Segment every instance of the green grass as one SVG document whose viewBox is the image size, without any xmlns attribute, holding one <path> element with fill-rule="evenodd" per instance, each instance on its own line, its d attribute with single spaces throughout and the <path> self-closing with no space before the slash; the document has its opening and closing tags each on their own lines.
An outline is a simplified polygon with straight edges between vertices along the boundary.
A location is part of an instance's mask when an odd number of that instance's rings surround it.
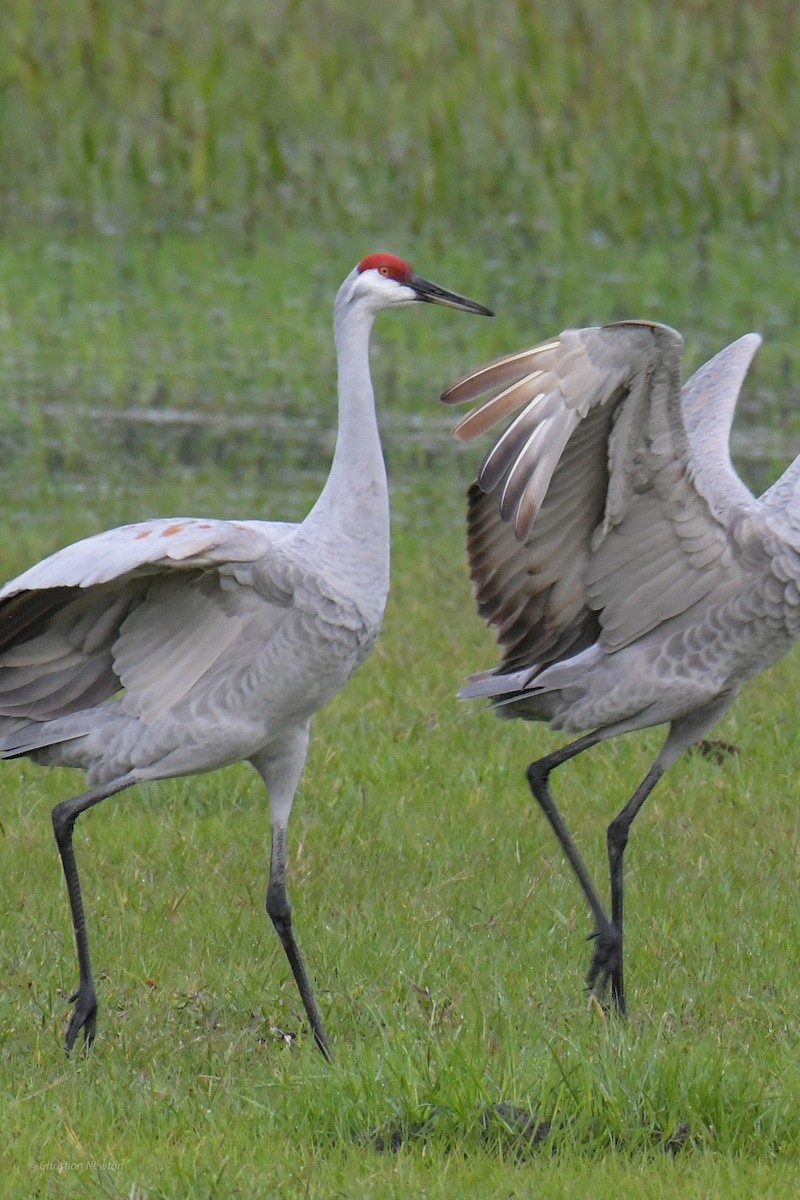
<svg viewBox="0 0 800 1200">
<path fill-rule="evenodd" d="M 140 0 L 123 7 L 111 0 L 63 6 L 44 0 L 7 0 L 0 25 L 0 74 L 5 137 L 0 158 L 0 211 L 94 225 L 103 230 L 195 224 L 222 218 L 248 236 L 300 224 L 328 229 L 373 229 L 379 213 L 389 226 L 450 240 L 454 218 L 469 241 L 482 228 L 500 253 L 515 227 L 531 253 L 555 236 L 567 251 L 588 234 L 620 241 L 660 240 L 667 231 L 693 238 L 732 219 L 794 229 L 799 151 L 795 13 L 791 4 L 645 3 L 630 9 L 607 0 L 532 3 L 449 0 L 428 7 L 411 0 L 353 5 L 343 0 L 193 0 Z"/>
<path fill-rule="evenodd" d="M 720 764 L 693 754 L 672 769 L 637 820 L 627 857 L 629 1021 L 610 1020 L 585 1002 L 589 915 L 524 781 L 525 764 L 558 741 L 544 729 L 501 723 L 454 700 L 465 674 L 495 661 L 492 639 L 474 614 L 463 554 L 463 493 L 479 452 L 453 446 L 437 392 L 469 366 L 567 327 L 629 316 L 660 318 L 685 332 L 687 370 L 749 328 L 766 334 L 738 413 L 735 443 L 749 484 L 761 488 L 800 443 L 797 254 L 798 113 L 796 24 L 790 4 L 491 4 L 247 3 L 8 1 L 0 19 L 0 578 L 85 533 L 157 513 L 302 517 L 325 476 L 335 416 L 331 304 L 338 281 L 365 252 L 384 247 L 407 256 L 421 273 L 497 308 L 493 322 L 425 308 L 379 320 L 372 365 L 393 492 L 393 590 L 375 655 L 319 719 L 290 830 L 291 888 L 298 933 L 336 1052 L 330 1068 L 304 1036 L 296 988 L 263 908 L 270 840 L 265 796 L 246 767 L 138 789 L 83 817 L 76 833 L 102 1005 L 96 1053 L 66 1060 L 61 1043 L 76 971 L 68 910 L 48 811 L 81 785 L 78 776 L 7 762 L 0 775 L 0 1099 L 2 1184 L 8 1196 L 106 1196 L 131 1200 L 268 1195 L 383 1197 L 786 1197 L 800 1184 L 796 762 L 797 654 L 750 686 L 716 733 L 740 749 Z M 593 750 L 556 774 L 555 792 L 593 871 L 604 878 L 604 827 L 652 761 L 659 730 Z"/>
</svg>

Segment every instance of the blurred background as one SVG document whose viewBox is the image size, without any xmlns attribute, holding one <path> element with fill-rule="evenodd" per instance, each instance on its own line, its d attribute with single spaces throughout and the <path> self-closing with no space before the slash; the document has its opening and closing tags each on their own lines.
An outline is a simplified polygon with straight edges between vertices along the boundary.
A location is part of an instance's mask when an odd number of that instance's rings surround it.
<svg viewBox="0 0 800 1200">
<path fill-rule="evenodd" d="M 8 0 L 4 6 L 1 68 L 4 114 L 2 211 L 6 220 L 28 219 L 115 235 L 221 225 L 252 243 L 313 227 L 336 251 L 363 237 L 420 238 L 435 246 L 471 241 L 476 257 L 507 254 L 509 241 L 530 256 L 574 253 L 589 239 L 627 244 L 690 238 L 701 252 L 704 239 L 732 223 L 732 233 L 769 223 L 775 233 L 793 230 L 798 166 L 798 85 L 794 43 L 796 4 L 694 0 L 626 6 L 600 0 L 547 3 L 397 0 L 390 6 L 329 0 L 132 0 L 122 5 L 114 0 Z"/>
<path fill-rule="evenodd" d="M 475 363 L 573 326 L 629 316 L 658 318 L 684 331 L 689 368 L 750 328 L 767 337 L 740 412 L 736 445 L 753 486 L 767 482 L 774 458 L 800 446 L 797 255 L 800 92 L 796 4 L 702 0 L 624 5 L 607 0 L 452 0 L 354 4 L 347 0 L 70 0 L 5 0 L 0 17 L 0 371 L 4 458 L 16 494 L 37 478 L 104 476 L 107 449 L 142 473 L 233 464 L 238 471 L 326 469 L 333 420 L 334 364 L 329 328 L 334 290 L 355 261 L 373 249 L 391 249 L 430 277 L 496 307 L 495 322 L 422 318 L 378 323 L 375 373 L 387 450 L 394 473 L 451 460 L 450 417 L 436 408 L 439 389 Z"/>
</svg>

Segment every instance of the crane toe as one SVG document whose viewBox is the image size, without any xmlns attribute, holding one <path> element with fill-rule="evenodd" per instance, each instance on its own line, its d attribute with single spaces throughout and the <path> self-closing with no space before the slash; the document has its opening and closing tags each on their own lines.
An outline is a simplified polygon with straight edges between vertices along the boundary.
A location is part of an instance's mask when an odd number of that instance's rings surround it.
<svg viewBox="0 0 800 1200">
<path fill-rule="evenodd" d="M 625 1013 L 625 1002 L 622 984 L 622 936 L 620 931 L 613 923 L 608 923 L 602 928 L 597 928 L 590 936 L 594 941 L 594 950 L 587 977 L 587 990 L 602 1003 L 610 983 L 612 1006 L 621 1013 Z"/>
<path fill-rule="evenodd" d="M 83 1030 L 85 1048 L 90 1050 L 95 1037 L 98 1003 L 96 992 L 93 987 L 89 988 L 79 987 L 77 991 L 70 996 L 70 1002 L 75 1005 L 65 1039 L 65 1044 L 67 1055 L 71 1053 L 81 1030 Z"/>
</svg>

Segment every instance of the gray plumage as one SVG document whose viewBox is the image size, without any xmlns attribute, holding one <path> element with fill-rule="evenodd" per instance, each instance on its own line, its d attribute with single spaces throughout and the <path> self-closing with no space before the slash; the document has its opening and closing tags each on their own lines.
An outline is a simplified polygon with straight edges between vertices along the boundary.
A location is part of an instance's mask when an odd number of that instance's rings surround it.
<svg viewBox="0 0 800 1200">
<path fill-rule="evenodd" d="M 88 1045 L 95 1035 L 97 1004 L 72 834 L 78 814 L 136 782 L 197 773 L 246 759 L 256 769 L 268 789 L 272 838 L 267 910 L 286 952 L 316 1041 L 326 1058 L 331 1051 L 294 933 L 285 883 L 287 826 L 294 796 L 305 761 L 312 715 L 339 691 L 375 645 L 389 587 L 389 501 L 369 367 L 369 335 L 375 315 L 382 309 L 422 301 L 488 315 L 490 310 L 421 278 L 395 255 L 369 255 L 348 275 L 337 295 L 333 317 L 338 366 L 339 417 L 337 442 L 329 477 L 316 504 L 302 523 L 180 518 L 157 519 L 110 530 L 65 548 L 30 569 L 0 590 L 0 758 L 28 755 L 37 763 L 83 768 L 90 790 L 55 807 L 53 823 L 69 895 L 81 975 L 65 1043 L 70 1051 L 81 1029 Z"/>
<path fill-rule="evenodd" d="M 461 695 L 490 698 L 499 716 L 543 721 L 570 734 L 591 732 L 528 767 L 528 781 L 574 868 L 596 920 L 596 947 L 589 973 L 589 988 L 600 990 L 609 980 L 616 1007 L 625 1008 L 622 962 L 623 854 L 632 821 L 665 769 L 720 719 L 747 680 L 779 660 L 800 637 L 800 459 L 762 496 L 756 499 L 736 474 L 729 457 L 729 434 L 738 394 L 761 337 L 748 333 L 711 359 L 681 388 L 682 338 L 668 326 L 633 321 L 565 332 L 550 341 L 475 371 L 442 394 L 448 404 L 495 393 L 457 425 L 456 437 L 470 441 L 513 413 L 517 414 L 486 456 L 468 498 L 468 552 L 478 611 L 495 629 L 504 654 L 500 665 L 472 678 Z M 552 798 L 548 779 L 552 769 L 609 736 L 668 722 L 667 737 L 647 776 L 607 830 L 612 910 L 609 918 Z"/>
</svg>

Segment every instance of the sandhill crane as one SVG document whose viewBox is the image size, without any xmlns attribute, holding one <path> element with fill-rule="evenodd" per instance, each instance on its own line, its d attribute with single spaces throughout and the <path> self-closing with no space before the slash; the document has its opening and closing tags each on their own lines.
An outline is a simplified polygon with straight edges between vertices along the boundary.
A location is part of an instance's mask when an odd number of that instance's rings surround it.
<svg viewBox="0 0 800 1200">
<path fill-rule="evenodd" d="M 589 991 L 601 994 L 610 981 L 612 1004 L 624 1013 L 623 942 L 623 856 L 632 822 L 665 770 L 722 717 L 746 681 L 779 660 L 800 636 L 800 458 L 757 500 L 733 470 L 727 443 L 738 393 L 761 338 L 748 333 L 713 357 L 681 388 L 682 338 L 668 327 L 644 321 L 626 321 L 599 328 L 576 329 L 471 373 L 442 394 L 448 404 L 495 393 L 458 423 L 455 436 L 467 442 L 522 408 L 485 457 L 468 497 L 468 551 L 478 611 L 496 630 L 503 653 L 500 666 L 472 678 L 461 695 L 490 698 L 499 716 L 549 722 L 552 728 L 584 736 L 530 764 L 527 780 L 569 860 L 593 914 L 596 940 L 588 975 Z M 550 771 L 609 737 L 668 722 L 667 738 L 645 777 L 606 831 L 611 904 L 609 916 L 550 793 Z"/>
<path fill-rule="evenodd" d="M 423 301 L 490 316 L 487 308 L 419 277 L 397 256 L 376 253 L 363 259 L 344 280 L 335 300 L 334 329 L 338 366 L 338 435 L 329 477 L 316 503 L 302 523 L 182 518 L 150 520 L 113 529 L 70 545 L 24 572 L 0 590 L 0 757 L 29 756 L 35 763 L 83 768 L 90 789 L 55 806 L 51 816 L 68 891 L 79 965 L 79 982 L 65 1042 L 70 1052 L 82 1028 L 87 1046 L 95 1039 L 97 1005 L 78 873 L 73 848 L 73 827 L 80 813 L 135 783 L 203 772 L 246 759 L 268 788 L 272 841 L 266 908 L 288 957 L 316 1043 L 328 1059 L 330 1050 L 314 995 L 293 931 L 286 886 L 287 824 L 306 755 L 312 715 L 339 691 L 376 642 L 389 586 L 389 503 L 369 366 L 369 336 L 379 310 Z"/>
</svg>

